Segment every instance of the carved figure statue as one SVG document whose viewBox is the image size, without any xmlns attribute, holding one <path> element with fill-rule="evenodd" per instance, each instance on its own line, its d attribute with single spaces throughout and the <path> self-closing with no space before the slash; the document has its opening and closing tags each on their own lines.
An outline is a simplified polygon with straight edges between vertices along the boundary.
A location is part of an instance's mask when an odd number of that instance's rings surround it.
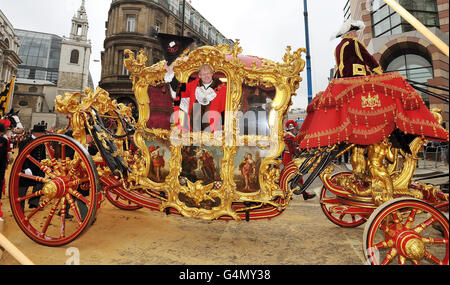
<svg viewBox="0 0 450 285">
<path fill-rule="evenodd" d="M 392 145 L 386 138 L 380 143 L 368 146 L 368 169 L 370 176 L 371 174 L 372 186 L 371 184 L 373 198 L 376 205 L 380 205 L 385 202 L 393 199 L 393 194 L 394 190 L 393 183 L 392 179 L 386 166 L 385 165 L 384 160 L 386 159 L 392 163 L 395 159 L 394 154 L 391 149 Z"/>
</svg>

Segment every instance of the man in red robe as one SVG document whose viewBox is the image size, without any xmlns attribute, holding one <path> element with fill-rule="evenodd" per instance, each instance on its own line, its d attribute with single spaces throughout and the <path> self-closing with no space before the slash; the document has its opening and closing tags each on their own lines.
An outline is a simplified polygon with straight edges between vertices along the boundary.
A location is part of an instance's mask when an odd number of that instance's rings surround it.
<svg viewBox="0 0 450 285">
<path fill-rule="evenodd" d="M 213 77 L 213 69 L 208 65 L 202 65 L 199 69 L 198 78 L 186 84 L 180 84 L 174 75 L 172 65 L 165 67 L 167 71 L 165 81 L 170 84 L 171 92 L 174 99 L 174 112 L 179 114 L 175 119 L 177 124 L 183 128 L 194 132 L 207 131 L 213 132 L 222 130 L 225 109 L 227 85 L 219 79 Z"/>
<path fill-rule="evenodd" d="M 382 68 L 375 58 L 368 52 L 365 46 L 356 36 L 356 31 L 364 29 L 364 23 L 360 21 L 347 20 L 343 25 L 335 37 L 337 38 L 341 37 L 342 39 L 335 50 L 335 57 L 337 69 L 336 76 L 338 78 L 346 77 L 363 76 L 375 74 L 383 74 Z"/>
</svg>

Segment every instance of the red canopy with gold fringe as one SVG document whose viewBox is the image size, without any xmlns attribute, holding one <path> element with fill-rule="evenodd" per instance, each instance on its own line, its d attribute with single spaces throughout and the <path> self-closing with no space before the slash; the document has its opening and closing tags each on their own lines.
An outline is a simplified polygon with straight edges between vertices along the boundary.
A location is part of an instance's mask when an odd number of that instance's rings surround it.
<svg viewBox="0 0 450 285">
<path fill-rule="evenodd" d="M 325 91 L 317 94 L 307 108 L 307 115 L 296 137 L 300 149 L 329 146 L 336 143 L 345 142 L 363 145 L 369 145 L 377 143 L 390 135 L 396 127 L 405 133 L 417 135 L 430 140 L 449 141 L 449 133 L 439 125 L 438 121 L 426 106 L 419 95 L 398 72 L 384 74 L 358 77 L 342 78 L 332 80 Z"/>
</svg>

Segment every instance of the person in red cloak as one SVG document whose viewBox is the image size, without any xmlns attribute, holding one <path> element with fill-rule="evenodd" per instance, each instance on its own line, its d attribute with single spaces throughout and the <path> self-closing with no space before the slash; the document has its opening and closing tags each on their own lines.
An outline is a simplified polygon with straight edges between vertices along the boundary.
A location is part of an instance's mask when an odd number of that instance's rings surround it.
<svg viewBox="0 0 450 285">
<path fill-rule="evenodd" d="M 342 39 L 335 50 L 335 56 L 337 71 L 335 77 L 340 78 L 346 77 L 363 76 L 375 74 L 383 74 L 382 68 L 378 62 L 367 50 L 365 46 L 356 36 L 356 31 L 364 29 L 364 23 L 360 21 L 348 20 L 343 25 L 340 30 L 335 36 L 337 38 L 341 37 Z"/>
<path fill-rule="evenodd" d="M 211 66 L 207 65 L 200 66 L 198 73 L 198 78 L 186 84 L 180 84 L 174 75 L 172 64 L 164 67 L 167 71 L 165 78 L 165 82 L 170 83 L 171 92 L 174 99 L 174 113 L 180 115 L 176 118 L 176 123 L 182 128 L 193 132 L 206 131 L 214 132 L 222 130 L 225 109 L 227 85 L 219 79 L 213 77 L 214 72 Z"/>
<path fill-rule="evenodd" d="M 298 153 L 298 144 L 295 140 L 295 137 L 298 131 L 298 124 L 293 120 L 288 120 L 285 124 L 286 129 L 284 137 L 284 141 L 286 146 L 285 152 L 284 150 L 282 160 L 283 161 L 283 165 L 286 165 L 292 161 L 296 153 Z M 306 191 L 303 191 L 302 195 L 303 195 L 304 200 L 313 199 L 316 195 L 317 194 L 312 194 Z M 303 183 L 303 179 L 301 179 L 299 183 Z"/>
</svg>

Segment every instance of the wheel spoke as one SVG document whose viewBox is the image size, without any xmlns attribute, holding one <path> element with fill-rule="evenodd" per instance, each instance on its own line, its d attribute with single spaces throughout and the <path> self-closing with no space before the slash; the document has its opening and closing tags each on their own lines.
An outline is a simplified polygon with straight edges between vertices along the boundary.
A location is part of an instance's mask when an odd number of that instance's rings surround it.
<svg viewBox="0 0 450 285">
<path fill-rule="evenodd" d="M 48 201 L 44 200 L 44 201 L 39 203 L 38 205 L 29 215 L 25 217 L 25 220 L 29 221 L 33 216 L 48 204 L 51 200 L 51 199 Z"/>
<path fill-rule="evenodd" d="M 87 177 L 85 178 L 81 178 L 81 179 L 79 178 L 72 181 L 68 183 L 69 186 L 75 188 L 79 187 L 77 186 L 79 185 L 86 182 L 90 181 L 91 180 Z"/>
<path fill-rule="evenodd" d="M 35 159 L 30 155 L 27 155 L 27 159 L 28 159 L 34 164 L 47 174 L 49 177 L 54 178 L 57 176 L 54 172 L 52 172 L 50 168 L 42 164 Z"/>
<path fill-rule="evenodd" d="M 18 197 L 16 200 L 16 202 L 20 202 L 25 201 L 32 198 L 39 197 L 42 195 L 42 190 L 39 190 L 33 193 L 31 193 L 22 197 Z"/>
<path fill-rule="evenodd" d="M 73 196 L 85 203 L 88 208 L 90 205 L 90 201 L 85 198 L 82 194 L 77 191 L 72 189 L 73 188 L 69 188 L 68 192 Z"/>
<path fill-rule="evenodd" d="M 50 180 L 46 178 L 38 176 L 29 175 L 22 172 L 20 172 L 19 175 L 19 177 L 30 179 L 35 181 L 40 182 L 46 183 L 50 182 Z"/>
<path fill-rule="evenodd" d="M 45 142 L 44 145 L 47 152 L 50 158 L 51 166 L 52 164 L 53 169 L 57 175 L 61 175 L 62 174 L 60 170 L 60 166 L 59 166 L 58 162 L 55 157 L 55 151 L 51 149 L 51 148 L 48 142 Z"/>
<path fill-rule="evenodd" d="M 386 241 L 387 240 L 380 242 L 375 245 L 374 247 L 378 249 L 387 248 L 392 246 L 392 240 L 388 240 Z"/>
<path fill-rule="evenodd" d="M 435 263 L 435 264 L 442 265 L 443 265 L 443 262 L 436 257 L 432 255 L 429 251 L 425 251 L 425 258 Z"/>
<path fill-rule="evenodd" d="M 400 223 L 401 225 L 402 219 L 401 214 L 398 213 L 398 211 L 394 211 L 393 213 L 392 211 L 393 222 L 398 226 Z"/>
<path fill-rule="evenodd" d="M 46 221 L 44 225 L 42 230 L 42 234 L 45 235 L 49 225 L 57 209 L 61 199 L 58 199 L 58 200 L 55 205 L 50 211 Z"/>
<path fill-rule="evenodd" d="M 81 163 L 82 162 L 80 157 L 77 154 L 75 159 L 74 157 L 74 161 L 73 159 L 71 165 L 69 165 L 70 169 L 70 170 L 67 176 L 74 176 L 74 175 L 76 172 Z"/>
<path fill-rule="evenodd" d="M 381 264 L 382 265 L 386 265 L 390 263 L 395 257 L 396 255 L 397 257 L 397 250 L 395 248 L 391 248 L 391 250 L 387 253 L 385 258 Z"/>
<path fill-rule="evenodd" d="M 437 218 L 433 217 L 435 216 L 430 217 L 430 218 L 413 229 L 415 232 L 420 233 L 422 232 L 429 227 L 435 222 L 437 221 Z"/>
<path fill-rule="evenodd" d="M 410 214 L 406 220 L 404 224 L 405 227 L 409 229 L 411 228 L 413 223 L 415 220 L 416 215 L 417 213 L 417 209 L 415 208 L 413 208 Z"/>
<path fill-rule="evenodd" d="M 47 152 L 51 160 L 55 159 L 54 158 L 54 150 L 53 152 L 50 148 L 50 146 L 48 142 L 45 142 L 44 145 Z"/>
<path fill-rule="evenodd" d="M 398 261 L 400 265 L 405 265 L 406 263 L 406 258 L 404 256 L 400 255 L 398 257 Z"/>
<path fill-rule="evenodd" d="M 68 195 L 67 193 L 66 198 L 69 203 L 70 207 L 71 208 L 77 220 L 78 224 L 79 225 L 83 224 L 79 213 L 75 205 L 74 201 L 71 197 L 69 193 Z"/>
<path fill-rule="evenodd" d="M 65 197 L 64 197 L 62 198 L 61 199 L 61 203 L 62 203 L 60 212 L 61 216 L 61 223 L 60 234 L 60 238 L 65 238 L 65 222 L 66 210 Z"/>
<path fill-rule="evenodd" d="M 436 239 L 429 237 L 422 237 L 422 241 L 427 244 L 430 245 L 443 244 L 447 245 L 449 244 L 449 240 L 447 239 Z"/>
</svg>

